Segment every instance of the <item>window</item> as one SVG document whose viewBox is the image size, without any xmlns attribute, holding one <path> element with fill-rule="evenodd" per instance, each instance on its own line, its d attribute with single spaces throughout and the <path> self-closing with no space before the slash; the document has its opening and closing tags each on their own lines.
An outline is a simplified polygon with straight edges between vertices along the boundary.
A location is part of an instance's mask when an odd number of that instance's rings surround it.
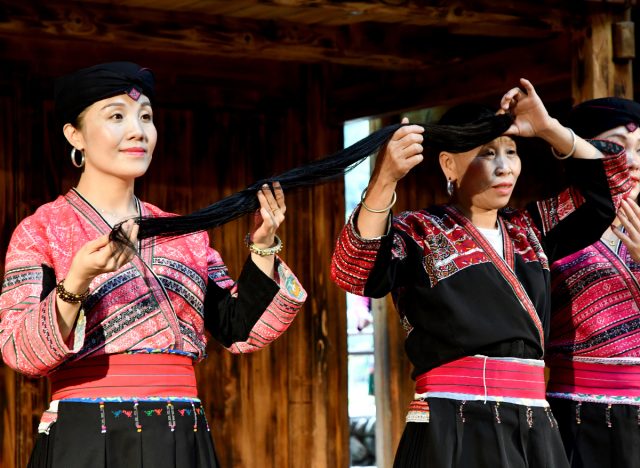
<svg viewBox="0 0 640 468">
<path fill-rule="evenodd" d="M 347 339 L 348 361 L 348 405 L 350 429 L 350 446 L 351 466 L 376 466 L 376 404 L 374 374 L 375 353 L 374 346 L 374 324 L 371 299 L 357 296 L 347 293 Z M 371 163 L 369 158 L 345 174 L 345 203 L 347 219 L 360 201 L 361 193 L 367 186 L 371 172 Z M 369 135 L 372 123 L 369 119 L 346 122 L 344 129 L 344 146 L 346 147 Z"/>
</svg>

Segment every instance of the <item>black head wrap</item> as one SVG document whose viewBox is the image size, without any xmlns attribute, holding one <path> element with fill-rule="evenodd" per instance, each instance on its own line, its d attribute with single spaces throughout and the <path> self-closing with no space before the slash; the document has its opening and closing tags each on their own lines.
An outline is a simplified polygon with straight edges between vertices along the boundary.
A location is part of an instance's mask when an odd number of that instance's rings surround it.
<svg viewBox="0 0 640 468">
<path fill-rule="evenodd" d="M 58 120 L 61 124 L 71 123 L 75 124 L 80 113 L 95 102 L 121 94 L 126 94 L 136 101 L 144 93 L 152 102 L 154 98 L 154 77 L 152 71 L 130 62 L 110 62 L 79 70 L 72 74 L 59 78 L 55 84 L 55 113 Z"/>
<path fill-rule="evenodd" d="M 571 110 L 566 121 L 567 125 L 583 138 L 592 138 L 604 132 L 620 126 L 626 126 L 629 131 L 633 131 L 640 126 L 640 104 L 634 101 L 622 98 L 611 97 L 589 100 L 579 104 Z"/>
</svg>

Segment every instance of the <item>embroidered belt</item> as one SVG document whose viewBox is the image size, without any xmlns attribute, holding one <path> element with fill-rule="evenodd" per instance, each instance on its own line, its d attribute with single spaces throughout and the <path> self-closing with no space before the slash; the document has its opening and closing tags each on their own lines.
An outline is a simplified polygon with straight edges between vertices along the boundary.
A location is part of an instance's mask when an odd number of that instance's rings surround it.
<svg viewBox="0 0 640 468">
<path fill-rule="evenodd" d="M 416 380 L 416 398 L 448 398 L 460 400 L 479 400 L 502 401 L 531 406 L 548 406 L 545 397 L 544 362 L 536 360 L 509 358 L 492 358 L 481 356 L 469 356 L 447 363 L 418 376 Z"/>
<path fill-rule="evenodd" d="M 81 359 L 63 366 L 50 375 L 52 400 L 75 398 L 99 398 L 120 397 L 124 398 L 171 397 L 197 398 L 196 381 L 192 358 L 180 355 L 160 353 L 156 354 L 127 354 L 105 355 Z"/>
<path fill-rule="evenodd" d="M 550 378 L 548 386 L 548 394 L 555 396 L 569 398 L 573 395 L 582 395 L 586 398 L 575 398 L 579 400 L 590 401 L 616 402 L 616 400 L 628 399 L 637 401 L 640 397 L 640 365 L 620 364 L 554 359 L 547 363 L 550 368 Z"/>
</svg>

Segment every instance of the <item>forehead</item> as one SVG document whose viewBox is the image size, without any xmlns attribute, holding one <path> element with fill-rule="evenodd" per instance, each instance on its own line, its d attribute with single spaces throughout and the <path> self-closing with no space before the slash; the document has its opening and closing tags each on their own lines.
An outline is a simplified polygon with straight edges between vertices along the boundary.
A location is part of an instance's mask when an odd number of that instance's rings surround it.
<svg viewBox="0 0 640 468">
<path fill-rule="evenodd" d="M 502 135 L 489 142 L 481 147 L 494 146 L 514 145 L 516 144 L 514 140 L 509 136 L 506 135 Z"/>
<path fill-rule="evenodd" d="M 634 128 L 633 131 L 629 131 L 629 128 L 625 125 L 620 125 L 595 136 L 594 138 L 609 138 L 618 136 L 619 137 L 626 138 L 631 137 L 640 138 L 640 128 L 638 127 Z"/>
<path fill-rule="evenodd" d="M 152 107 L 148 97 L 141 94 L 137 100 L 132 99 L 128 94 L 121 94 L 115 96 L 100 100 L 92 104 L 88 109 L 89 110 L 102 111 L 100 110 L 116 107 L 138 108 L 143 107 Z"/>
</svg>

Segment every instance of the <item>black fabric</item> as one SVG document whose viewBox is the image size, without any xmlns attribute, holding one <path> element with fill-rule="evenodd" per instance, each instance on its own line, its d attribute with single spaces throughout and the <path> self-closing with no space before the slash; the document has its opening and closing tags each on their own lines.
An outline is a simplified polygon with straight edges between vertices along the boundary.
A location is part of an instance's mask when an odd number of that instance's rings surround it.
<svg viewBox="0 0 640 468">
<path fill-rule="evenodd" d="M 429 398 L 430 422 L 411 422 L 407 423 L 397 451 L 394 464 L 394 468 L 565 468 L 569 467 L 564 451 L 557 425 L 550 411 L 539 407 L 529 407 L 503 402 L 497 407 L 495 402 L 469 401 L 463 403 L 457 400 L 438 398 Z"/>
<path fill-rule="evenodd" d="M 53 268 L 45 264 L 41 265 L 43 272 L 43 287 L 40 296 L 40 301 L 42 301 L 56 288 L 57 282 L 55 271 Z"/>
<path fill-rule="evenodd" d="M 615 97 L 605 97 L 586 101 L 575 106 L 570 112 L 565 123 L 579 135 L 584 138 L 593 138 L 602 133 L 616 127 L 626 125 L 632 123 L 636 128 L 640 123 L 640 104 L 631 100 Z"/>
<path fill-rule="evenodd" d="M 209 278 L 204 304 L 204 319 L 206 329 L 211 333 L 213 337 L 227 347 L 236 342 L 246 341 L 251 330 L 279 290 L 279 286 L 269 277 L 256 266 L 249 256 L 237 281 L 238 293 L 237 297 L 233 297 L 228 290 L 220 287 L 213 280 Z"/>
<path fill-rule="evenodd" d="M 611 405 L 609 416 L 610 428 L 607 419 L 607 404 L 582 402 L 577 410 L 578 402 L 566 399 L 550 398 L 549 401 L 558 421 L 563 442 L 571 468 L 640 468 L 640 418 L 638 406 L 617 404 Z"/>
<path fill-rule="evenodd" d="M 452 360 L 465 356 L 480 354 L 492 357 L 508 357 L 540 359 L 543 353 L 538 330 L 499 271 L 490 263 L 481 263 L 463 268 L 432 286 L 425 267 L 425 239 L 415 239 L 404 231 L 394 227 L 389 235 L 383 236 L 373 269 L 367 281 L 364 296 L 381 297 L 392 291 L 396 307 L 413 327 L 405 342 L 405 349 L 414 368 L 413 377 Z M 563 220 L 562 224 L 570 223 L 571 230 L 559 225 L 540 240 L 543 247 L 550 249 L 552 258 L 579 250 L 588 244 L 590 239 L 599 237 L 613 219 L 615 212 L 601 160 L 576 160 L 571 167 L 579 171 L 584 196 L 587 201 L 578 211 Z M 515 254 L 515 274 L 529 296 L 538 314 L 546 338 L 550 325 L 550 272 L 538 261 L 528 261 Z M 421 223 L 444 224 L 445 214 L 443 207 L 435 206 L 417 213 L 415 220 L 408 221 L 417 232 L 422 232 Z M 406 249 L 406 256 L 402 259 L 392 256 L 393 244 L 399 237 Z M 515 210 L 502 210 L 499 215 L 507 221 L 517 222 L 519 215 Z M 540 225 L 540 219 L 535 204 L 530 206 L 530 214 Z M 528 236 L 527 230 L 523 228 L 517 235 Z M 419 213 L 431 216 L 435 221 L 429 221 Z"/>
<path fill-rule="evenodd" d="M 150 70 L 130 62 L 109 62 L 82 69 L 68 75 L 56 79 L 54 95 L 56 117 L 61 125 L 68 123 L 76 125 L 78 115 L 85 109 L 95 102 L 124 93 L 137 100 L 140 94 L 145 94 L 152 102 L 154 98 L 154 87 L 155 83 L 153 74 Z"/>
<path fill-rule="evenodd" d="M 596 242 L 615 219 L 615 205 L 610 193 L 609 186 L 602 159 L 572 159 L 567 162 L 567 171 L 571 185 L 578 189 L 584 198 L 584 203 L 541 239 L 550 263 L 583 249 Z M 590 142 L 606 154 L 614 154 L 623 151 L 622 147 L 614 143 L 595 140 Z M 535 201 L 526 207 L 538 228 L 542 233 L 542 222 Z"/>
<path fill-rule="evenodd" d="M 102 433 L 99 404 L 60 401 L 58 419 L 52 426 L 49 434 L 39 434 L 28 465 L 29 468 L 141 468 L 145 467 L 162 468 L 219 468 L 211 435 L 202 412 L 197 417 L 197 431 L 194 431 L 193 406 L 187 402 L 172 402 L 175 409 L 175 432 L 170 430 L 165 401 L 139 403 L 138 409 L 141 432 L 136 431 L 134 416 L 129 417 L 125 412 L 133 412 L 133 402 L 105 403 L 106 433 Z"/>
</svg>

